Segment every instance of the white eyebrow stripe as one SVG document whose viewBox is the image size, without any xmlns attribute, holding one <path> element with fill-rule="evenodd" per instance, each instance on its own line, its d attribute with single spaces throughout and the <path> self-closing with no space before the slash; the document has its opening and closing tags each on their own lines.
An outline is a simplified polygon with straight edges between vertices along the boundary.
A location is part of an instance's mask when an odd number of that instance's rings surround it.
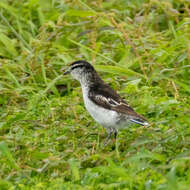
<svg viewBox="0 0 190 190">
<path fill-rule="evenodd" d="M 71 68 L 72 69 L 74 69 L 76 67 L 84 66 L 84 64 L 74 64 L 76 65 L 72 65 Z"/>
</svg>

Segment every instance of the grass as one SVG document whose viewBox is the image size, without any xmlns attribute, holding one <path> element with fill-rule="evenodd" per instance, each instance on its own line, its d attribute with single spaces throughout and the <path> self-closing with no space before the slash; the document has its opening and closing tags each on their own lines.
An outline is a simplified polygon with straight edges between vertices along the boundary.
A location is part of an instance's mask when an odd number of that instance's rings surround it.
<svg viewBox="0 0 190 190">
<path fill-rule="evenodd" d="M 73 189 L 135 189 L 184 190 L 189 189 L 190 183 L 190 87 L 190 3 L 186 0 L 168 0 L 164 1 L 152 0 L 117 1 L 87 0 L 64 1 L 60 0 L 1 0 L 0 5 L 0 189 L 4 190 Z M 79 83 L 68 77 L 62 76 L 60 69 L 66 67 L 68 63 L 80 59 L 84 59 L 92 63 L 100 73 L 103 79 L 122 95 L 135 109 L 149 120 L 151 127 L 147 128 L 135 125 L 120 131 L 117 142 L 110 142 L 106 148 L 102 146 L 107 132 L 91 118 L 84 107 Z"/>
</svg>

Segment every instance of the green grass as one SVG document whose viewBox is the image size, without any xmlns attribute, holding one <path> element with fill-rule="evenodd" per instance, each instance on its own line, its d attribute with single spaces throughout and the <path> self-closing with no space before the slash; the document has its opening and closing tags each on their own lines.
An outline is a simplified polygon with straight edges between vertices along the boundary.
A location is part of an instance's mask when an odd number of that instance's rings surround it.
<svg viewBox="0 0 190 190">
<path fill-rule="evenodd" d="M 190 68 L 190 4 L 188 0 L 135 0 L 131 1 L 125 0 L 118 1 L 114 0 L 77 0 L 73 1 L 55 0 L 1 0 L 0 5 L 0 189 L 4 190 L 79 189 L 117 189 L 150 190 L 154 189 L 165 190 L 188 190 L 190 186 Z M 103 144 L 106 134 L 105 129 L 94 122 L 85 109 L 79 84 L 69 77 L 62 76 L 60 69 L 67 66 L 71 62 L 80 59 L 84 59 L 92 63 L 100 73 L 101 77 L 123 96 L 137 112 L 143 114 L 152 125 L 148 128 L 135 125 L 119 132 L 117 142 L 111 142 L 104 148 Z"/>
</svg>

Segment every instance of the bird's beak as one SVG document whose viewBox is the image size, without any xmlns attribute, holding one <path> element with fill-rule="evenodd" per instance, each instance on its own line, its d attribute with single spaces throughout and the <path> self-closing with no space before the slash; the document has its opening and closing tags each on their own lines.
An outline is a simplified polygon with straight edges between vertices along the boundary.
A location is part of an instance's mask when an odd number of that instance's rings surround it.
<svg viewBox="0 0 190 190">
<path fill-rule="evenodd" d="M 70 74 L 70 70 L 66 70 L 63 74 L 64 75 Z"/>
<path fill-rule="evenodd" d="M 70 69 L 65 70 L 65 68 L 63 68 L 59 71 L 64 72 L 63 75 L 71 74 L 70 73 Z"/>
</svg>

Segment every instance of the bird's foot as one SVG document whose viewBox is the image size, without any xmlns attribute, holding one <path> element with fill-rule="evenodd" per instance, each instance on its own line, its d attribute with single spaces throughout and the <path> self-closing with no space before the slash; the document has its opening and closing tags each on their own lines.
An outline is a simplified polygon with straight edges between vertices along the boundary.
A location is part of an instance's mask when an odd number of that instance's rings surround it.
<svg viewBox="0 0 190 190">
<path fill-rule="evenodd" d="M 116 129 L 114 128 L 110 128 L 108 132 L 108 135 L 105 141 L 104 142 L 104 146 L 108 146 L 107 145 L 110 140 L 112 134 L 114 134 L 114 138 L 116 142 L 117 135 L 118 133 Z"/>
</svg>

